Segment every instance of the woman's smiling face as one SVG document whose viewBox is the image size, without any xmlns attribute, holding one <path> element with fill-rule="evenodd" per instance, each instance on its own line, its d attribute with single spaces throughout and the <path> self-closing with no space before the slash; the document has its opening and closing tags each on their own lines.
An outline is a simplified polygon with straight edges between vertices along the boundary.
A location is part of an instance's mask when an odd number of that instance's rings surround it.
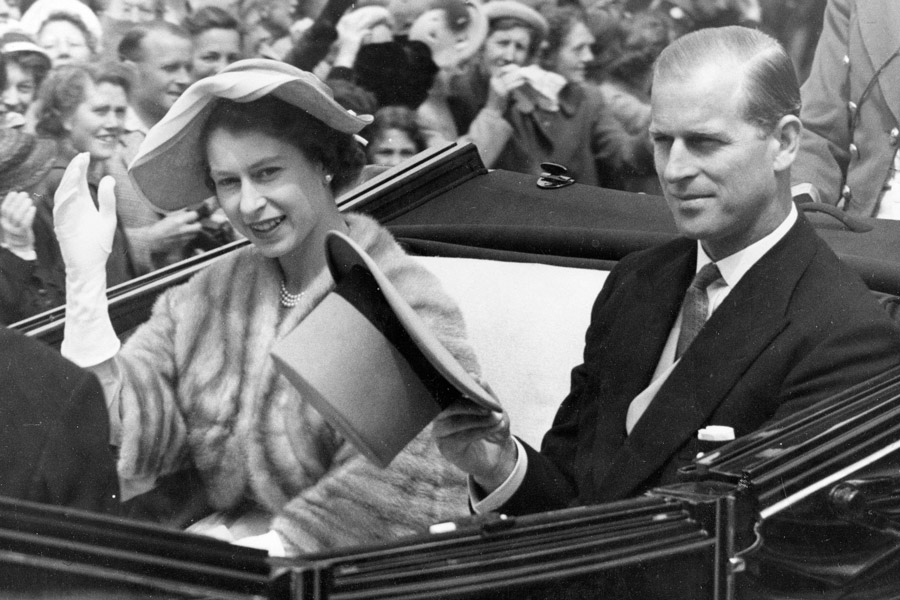
<svg viewBox="0 0 900 600">
<path fill-rule="evenodd" d="M 210 134 L 207 144 L 207 156 L 210 174 L 219 203 L 235 228 L 257 246 L 264 255 L 270 258 L 280 257 L 301 247 L 329 212 L 336 211 L 333 195 L 321 164 L 310 161 L 296 146 L 258 131 L 234 132 L 219 127 Z"/>
</svg>

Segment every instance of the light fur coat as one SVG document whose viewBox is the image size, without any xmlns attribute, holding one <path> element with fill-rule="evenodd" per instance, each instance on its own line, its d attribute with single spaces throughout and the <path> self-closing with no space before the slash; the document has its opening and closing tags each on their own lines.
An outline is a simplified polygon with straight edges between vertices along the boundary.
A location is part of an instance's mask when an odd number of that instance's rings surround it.
<svg viewBox="0 0 900 600">
<path fill-rule="evenodd" d="M 277 372 L 269 353 L 273 343 L 291 331 L 335 285 L 327 268 L 311 282 L 300 305 L 288 310 L 279 304 L 280 271 L 276 261 L 264 257 L 252 246 L 211 265 L 184 285 L 169 290 L 158 299 L 151 317 L 127 342 L 117 358 L 124 378 L 121 393 L 123 430 L 119 468 L 120 478 L 152 477 L 179 471 L 192 460 L 202 476 L 209 500 L 218 511 L 232 509 L 250 500 L 273 516 L 273 527 L 296 551 L 307 552 L 383 540 L 424 531 L 429 524 L 468 514 L 464 475 L 440 456 L 428 427 L 384 470 L 377 468 L 336 432 Z M 372 256 L 395 286 L 464 367 L 480 381 L 479 365 L 467 339 L 460 311 L 433 275 L 407 256 L 387 231 L 367 216 L 346 215 L 351 237 Z"/>
</svg>

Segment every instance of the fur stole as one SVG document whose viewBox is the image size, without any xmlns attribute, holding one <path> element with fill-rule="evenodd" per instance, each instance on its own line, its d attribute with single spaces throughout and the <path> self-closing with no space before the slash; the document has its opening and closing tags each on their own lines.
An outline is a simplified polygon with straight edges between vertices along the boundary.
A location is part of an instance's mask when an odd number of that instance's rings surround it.
<svg viewBox="0 0 900 600">
<path fill-rule="evenodd" d="M 311 282 L 301 303 L 289 310 L 279 304 L 280 271 L 275 260 L 266 259 L 252 246 L 221 259 L 181 286 L 168 291 L 158 299 L 151 317 L 128 341 L 118 357 L 123 376 L 122 391 L 123 440 L 118 470 L 123 478 L 145 478 L 175 472 L 192 461 L 201 474 L 211 503 L 219 510 L 229 510 L 250 501 L 273 515 L 275 528 L 299 551 L 314 551 L 343 545 L 367 543 L 422 531 L 431 523 L 457 517 L 468 512 L 464 475 L 440 456 L 427 428 L 384 471 L 371 464 L 346 441 L 278 374 L 268 352 L 276 341 L 288 333 L 335 285 L 327 268 Z M 432 274 L 406 255 L 387 231 L 367 216 L 347 215 L 351 237 L 373 257 L 389 279 L 466 369 L 481 381 L 476 357 L 468 343 L 460 311 Z"/>
</svg>

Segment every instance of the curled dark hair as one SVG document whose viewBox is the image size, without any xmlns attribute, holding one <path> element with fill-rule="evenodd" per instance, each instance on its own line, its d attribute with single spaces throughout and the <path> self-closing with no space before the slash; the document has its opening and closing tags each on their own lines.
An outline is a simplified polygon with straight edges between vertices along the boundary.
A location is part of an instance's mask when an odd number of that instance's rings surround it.
<svg viewBox="0 0 900 600">
<path fill-rule="evenodd" d="M 672 34 L 668 20 L 658 13 L 650 12 L 640 12 L 618 22 L 618 41 L 616 51 L 608 57 L 608 61 L 603 65 L 605 72 L 616 80 L 630 82 L 640 81 L 652 68 L 654 62 L 663 49 L 671 42 Z"/>
<path fill-rule="evenodd" d="M 542 48 L 542 66 L 551 71 L 555 69 L 555 65 L 551 64 L 556 60 L 558 53 L 563 46 L 568 35 L 577 23 L 586 23 L 587 17 L 584 10 L 577 6 L 571 5 L 549 6 L 544 9 L 543 15 L 547 20 L 549 26 L 547 36 Z"/>
<path fill-rule="evenodd" d="M 51 67 L 50 62 L 46 55 L 41 54 L 37 52 L 25 51 L 21 52 L 5 53 L 5 59 L 7 63 L 14 63 L 23 71 L 29 73 L 33 76 L 36 89 L 39 89 L 47 75 Z"/>
<path fill-rule="evenodd" d="M 389 129 L 399 130 L 407 134 L 416 147 L 416 151 L 420 152 L 427 147 L 426 140 L 416 120 L 416 112 L 407 107 L 400 105 L 384 106 L 375 113 L 373 122 L 363 130 L 362 134 L 370 143 L 369 148 L 373 147 L 379 136 Z"/>
<path fill-rule="evenodd" d="M 214 100 L 210 115 L 204 125 L 200 138 L 202 147 L 206 148 L 210 135 L 219 128 L 232 133 L 259 132 L 294 146 L 309 160 L 321 164 L 327 172 L 333 175 L 331 190 L 336 193 L 355 181 L 366 161 L 363 150 L 351 134 L 343 133 L 331 128 L 302 109 L 271 95 L 250 102 L 242 103 L 220 98 Z M 211 179 L 207 175 L 207 185 L 213 192 L 215 188 Z"/>
<path fill-rule="evenodd" d="M 89 84 L 109 83 L 122 88 L 127 96 L 130 92 L 130 83 L 125 68 L 118 64 L 112 63 L 107 65 L 79 64 L 64 65 L 54 68 L 42 85 L 37 99 L 35 128 L 37 133 L 59 139 L 67 135 L 64 123 L 87 98 L 87 91 Z"/>
</svg>

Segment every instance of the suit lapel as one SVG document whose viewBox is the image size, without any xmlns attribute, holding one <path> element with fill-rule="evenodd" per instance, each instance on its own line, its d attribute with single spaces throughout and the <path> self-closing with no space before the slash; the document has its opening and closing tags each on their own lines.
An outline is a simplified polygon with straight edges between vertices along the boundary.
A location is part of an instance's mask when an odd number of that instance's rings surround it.
<svg viewBox="0 0 900 600">
<path fill-rule="evenodd" d="M 754 361 L 788 324 L 786 313 L 795 285 L 814 254 L 815 244 L 809 241 L 814 234 L 802 215 L 793 229 L 744 276 L 709 320 L 682 358 L 628 437 L 602 472 L 596 471 L 595 487 L 601 499 L 621 498 L 629 495 L 671 459 L 676 451 L 704 425 Z"/>
<path fill-rule="evenodd" d="M 900 22 L 900 3 L 896 0 L 867 0 L 856 3 L 856 7 L 861 39 L 871 60 L 873 69 L 876 71 L 889 60 L 892 60 L 878 79 L 878 85 L 887 104 L 894 116 L 895 120 L 900 121 L 900 56 L 891 59 L 892 54 L 900 48 L 900 36 L 897 32 L 897 27 Z"/>
<path fill-rule="evenodd" d="M 590 475 L 581 479 L 583 497 L 594 497 L 599 490 L 593 486 L 603 479 L 607 469 L 625 441 L 625 416 L 631 400 L 649 384 L 687 288 L 696 268 L 696 243 L 685 241 L 659 262 L 646 266 L 634 274 L 634 280 L 624 284 L 633 286 L 626 297 L 615 303 L 612 326 L 605 337 L 608 346 L 604 351 L 602 386 L 587 393 L 598 399 L 593 411 L 596 426 L 584 443 L 590 455 L 589 461 Z"/>
</svg>

